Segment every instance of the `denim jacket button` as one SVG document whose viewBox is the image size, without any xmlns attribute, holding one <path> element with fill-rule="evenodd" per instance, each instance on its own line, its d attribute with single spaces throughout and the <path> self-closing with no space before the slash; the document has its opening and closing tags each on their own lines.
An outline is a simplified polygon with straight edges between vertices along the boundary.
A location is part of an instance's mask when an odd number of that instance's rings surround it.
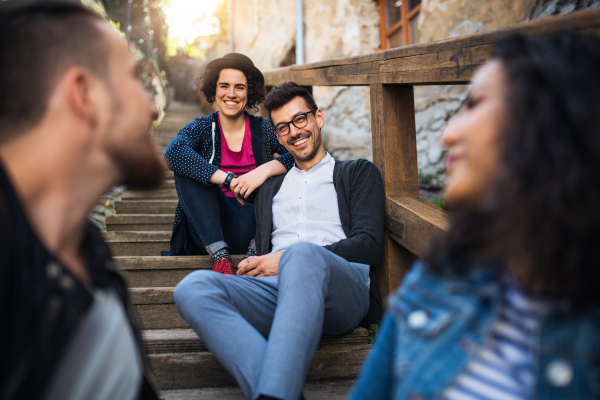
<svg viewBox="0 0 600 400">
<path fill-rule="evenodd" d="M 563 387 L 568 385 L 572 381 L 573 377 L 573 369 L 569 362 L 560 359 L 551 361 L 546 368 L 546 378 L 551 385 L 557 387 Z"/>
<path fill-rule="evenodd" d="M 416 330 L 425 327 L 427 323 L 429 318 L 427 314 L 424 310 L 415 310 L 410 313 L 407 318 L 407 322 L 409 327 Z"/>
</svg>

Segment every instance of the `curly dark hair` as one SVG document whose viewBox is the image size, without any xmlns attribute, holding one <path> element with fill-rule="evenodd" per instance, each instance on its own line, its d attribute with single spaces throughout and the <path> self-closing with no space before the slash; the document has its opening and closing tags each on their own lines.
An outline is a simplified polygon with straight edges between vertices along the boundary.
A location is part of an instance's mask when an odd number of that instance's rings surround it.
<svg viewBox="0 0 600 400">
<path fill-rule="evenodd" d="M 491 201 L 477 210 L 458 210 L 454 213 L 449 231 L 433 243 L 428 258 L 437 272 L 460 273 L 481 262 L 504 267 L 508 260 L 524 261 L 528 284 L 535 284 L 568 297 L 576 304 L 600 304 L 600 186 L 598 182 L 600 170 L 600 40 L 592 36 L 567 33 L 553 37 L 535 38 L 523 35 L 513 35 L 500 39 L 494 46 L 492 58 L 502 63 L 508 115 L 501 129 L 500 168 L 491 185 Z"/>
<path fill-rule="evenodd" d="M 247 82 L 248 91 L 246 108 L 258 111 L 258 105 L 264 101 L 265 97 L 265 92 L 263 83 L 255 79 L 248 73 L 244 72 Z M 216 92 L 216 87 L 220 74 L 221 70 L 209 70 L 206 71 L 198 77 L 198 81 L 201 82 L 201 90 L 205 97 L 208 103 L 212 105 L 215 100 Z"/>
</svg>

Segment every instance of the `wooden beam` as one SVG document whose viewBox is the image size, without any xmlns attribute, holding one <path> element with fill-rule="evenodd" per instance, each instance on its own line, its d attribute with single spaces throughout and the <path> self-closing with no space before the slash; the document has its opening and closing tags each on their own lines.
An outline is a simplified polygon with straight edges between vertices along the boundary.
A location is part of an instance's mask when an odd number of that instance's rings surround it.
<svg viewBox="0 0 600 400">
<path fill-rule="evenodd" d="M 398 244 L 395 239 L 398 237 L 386 230 L 384 237 L 384 245 L 381 264 L 377 267 L 377 275 L 380 292 L 384 307 L 387 303 L 385 301 L 386 297 L 394 291 L 400 284 L 405 274 L 417 257 L 407 249 Z"/>
<path fill-rule="evenodd" d="M 463 84 L 469 82 L 475 70 L 489 59 L 493 43 L 499 38 L 510 33 L 520 32 L 538 36 L 546 36 L 568 31 L 572 31 L 600 35 L 600 9 L 595 8 L 527 22 L 509 27 L 449 39 L 397 48 L 359 56 L 329 60 L 316 63 L 287 67 L 265 72 L 265 78 L 268 85 L 277 85 L 289 80 L 304 85 L 327 86 L 346 86 L 380 84 L 409 84 L 414 85 Z"/>
<path fill-rule="evenodd" d="M 386 197 L 393 196 L 419 197 L 415 121 L 414 97 L 413 86 L 395 85 L 371 85 L 371 105 L 373 161 L 380 171 L 383 179 Z"/>
<path fill-rule="evenodd" d="M 401 222 L 403 225 L 403 232 L 402 236 L 395 235 L 395 241 L 419 257 L 423 257 L 426 253 L 428 244 L 431 239 L 440 235 L 448 229 L 449 223 L 450 213 L 424 200 L 419 198 L 395 196 L 386 197 L 386 203 L 385 208 L 386 218 Z"/>
<path fill-rule="evenodd" d="M 378 85 L 371 85 L 371 108 L 373 161 L 380 171 L 382 176 L 386 196 L 418 197 L 418 178 L 416 144 L 414 97 L 413 87 L 400 85 Z M 409 250 L 397 244 L 394 238 L 404 236 L 404 220 L 392 216 L 386 219 L 386 228 L 382 261 L 377 270 L 381 294 L 383 298 L 393 291 L 400 283 L 403 276 L 413 262 L 415 257 Z"/>
</svg>

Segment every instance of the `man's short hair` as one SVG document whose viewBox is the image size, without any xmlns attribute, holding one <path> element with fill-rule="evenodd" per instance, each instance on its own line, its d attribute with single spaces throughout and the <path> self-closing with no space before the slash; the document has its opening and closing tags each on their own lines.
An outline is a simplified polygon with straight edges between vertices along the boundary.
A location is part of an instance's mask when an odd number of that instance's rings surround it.
<svg viewBox="0 0 600 400">
<path fill-rule="evenodd" d="M 269 119 L 273 125 L 273 121 L 271 115 L 272 111 L 282 107 L 297 97 L 301 97 L 304 99 L 309 110 L 314 110 L 318 109 L 314 99 L 307 89 L 293 82 L 286 82 L 281 85 L 273 87 L 271 91 L 268 95 L 265 101 L 264 106 L 268 113 Z"/>
<path fill-rule="evenodd" d="M 106 78 L 108 69 L 109 45 L 106 36 L 95 22 L 102 21 L 101 17 L 77 3 L 47 0 L 34 2 L 8 1 L 0 2 L 0 143 L 4 143 L 20 133 L 37 125 L 45 114 L 49 98 L 58 80 L 67 69 L 76 65 L 87 69 L 101 78 Z"/>
</svg>

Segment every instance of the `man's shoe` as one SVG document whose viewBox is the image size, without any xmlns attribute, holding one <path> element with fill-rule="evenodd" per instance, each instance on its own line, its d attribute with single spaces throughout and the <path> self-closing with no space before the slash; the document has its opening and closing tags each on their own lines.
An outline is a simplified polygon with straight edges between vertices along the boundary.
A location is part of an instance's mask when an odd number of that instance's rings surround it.
<svg viewBox="0 0 600 400">
<path fill-rule="evenodd" d="M 234 268 L 232 261 L 228 258 L 220 258 L 213 266 L 212 271 L 218 272 L 221 273 L 225 275 L 235 275 Z"/>
</svg>

